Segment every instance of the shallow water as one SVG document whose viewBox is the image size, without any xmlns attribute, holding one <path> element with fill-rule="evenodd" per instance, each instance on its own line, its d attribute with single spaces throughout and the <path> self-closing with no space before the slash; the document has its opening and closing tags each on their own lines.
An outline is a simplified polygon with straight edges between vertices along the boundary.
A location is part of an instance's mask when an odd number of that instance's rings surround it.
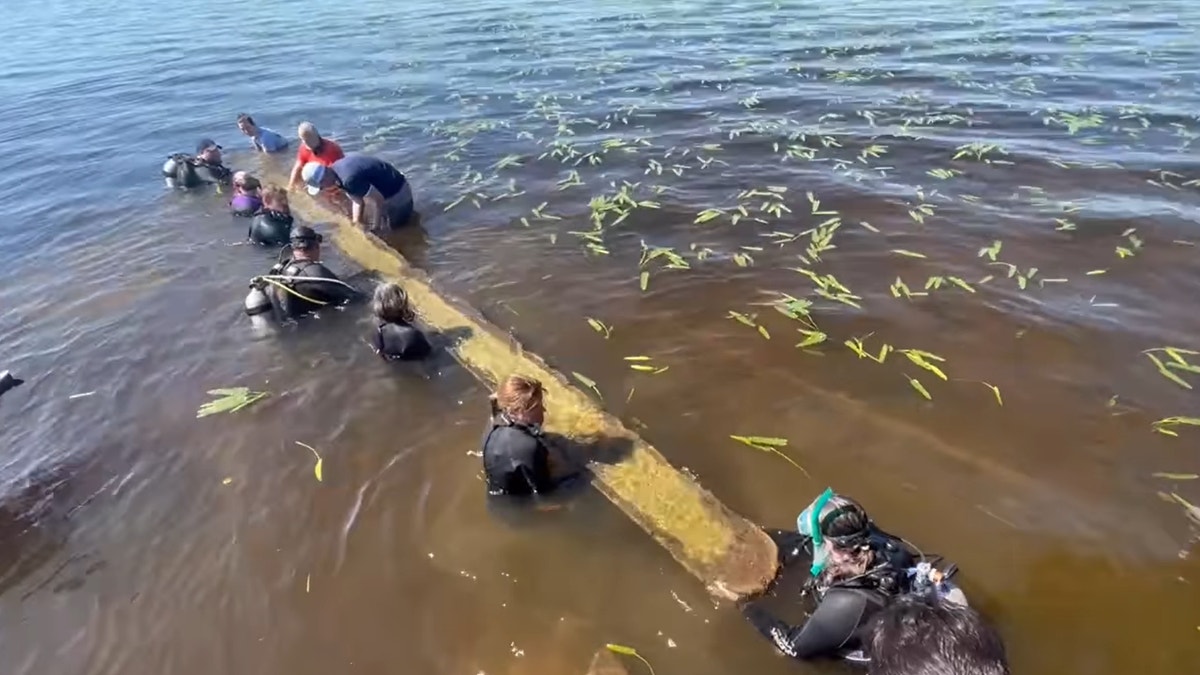
<svg viewBox="0 0 1200 675">
<path fill-rule="evenodd" d="M 382 366 L 361 342 L 367 322 L 360 308 L 328 314 L 277 337 L 255 339 L 239 311 L 247 278 L 268 266 L 271 253 L 238 244 L 245 226 L 226 215 L 222 196 L 164 193 L 156 174 L 164 156 L 211 135 L 233 151 L 234 166 L 254 167 L 232 122 L 241 110 L 280 132 L 307 118 L 350 148 L 380 153 L 405 170 L 417 189 L 423 229 L 395 238 L 407 256 L 561 370 L 594 378 L 610 409 L 739 512 L 767 525 L 785 525 L 827 483 L 864 501 L 883 525 L 959 563 L 968 592 L 1006 634 L 1016 672 L 1190 673 L 1199 657 L 1194 527 L 1159 491 L 1196 501 L 1198 482 L 1152 476 L 1197 473 L 1196 433 L 1153 434 L 1155 419 L 1198 414 L 1196 394 L 1160 376 L 1141 350 L 1171 345 L 1199 350 L 1197 254 L 1200 12 L 1185 2 L 1011 3 L 847 2 L 821 7 L 766 2 L 466 3 L 306 3 L 301 13 L 283 3 L 182 2 L 166 7 L 55 0 L 8 9 L 0 102 L 7 169 L 0 174 L 6 275 L 0 290 L 0 364 L 29 380 L 0 401 L 5 522 L 0 522 L 0 663 L 5 673 L 277 672 L 579 673 L 602 642 L 635 645 L 661 673 L 837 671 L 776 658 L 729 607 L 716 607 L 667 554 L 594 493 L 552 518 L 512 524 L 487 510 L 475 458 L 485 391 L 447 357 L 423 373 Z M 659 202 L 599 231 L 606 255 L 585 247 L 592 196 L 613 195 L 627 179 L 637 200 Z M 193 419 L 209 388 L 241 385 L 273 392 L 267 401 L 235 416 Z M 830 339 L 808 352 L 796 349 L 802 326 L 764 305 L 773 290 L 816 301 L 811 316 Z M 892 353 L 882 365 L 856 356 L 841 343 L 858 335 L 874 354 L 885 343 L 939 354 L 948 382 Z M 829 218 L 836 210 L 844 222 L 820 261 L 801 262 L 811 236 L 785 241 Z M 834 276 L 860 298 L 861 309 L 821 298 L 795 266 Z M 728 439 L 731 434 L 788 437 L 786 452 L 812 476 Z M 639 288 L 641 242 L 676 249 L 690 270 L 650 260 L 647 290 Z M 919 293 L 930 276 L 961 277 L 975 293 L 947 285 L 910 300 L 889 290 L 897 278 Z M 778 219 L 738 192 L 786 186 Z M 654 376 L 630 370 L 621 357 L 641 353 L 670 369 Z M 556 135 L 599 163 L 546 156 Z M 971 142 L 997 145 L 979 161 L 950 158 Z M 1014 275 L 978 253 L 997 239 Z M 321 449 L 325 481 L 314 480 L 311 455 L 296 440 Z M 727 312 L 755 313 L 769 340 Z M 615 327 L 606 341 L 585 318 Z M 928 402 L 907 383 L 907 373 L 930 391 Z M 574 169 L 584 185 L 557 189 Z M 709 207 L 726 215 L 693 223 Z"/>
</svg>

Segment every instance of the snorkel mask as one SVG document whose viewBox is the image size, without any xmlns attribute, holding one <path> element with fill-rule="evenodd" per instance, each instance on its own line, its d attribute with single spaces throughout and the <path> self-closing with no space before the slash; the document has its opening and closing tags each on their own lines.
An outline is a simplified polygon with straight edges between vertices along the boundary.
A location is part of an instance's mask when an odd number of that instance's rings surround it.
<svg viewBox="0 0 1200 675">
<path fill-rule="evenodd" d="M 797 530 L 803 535 L 809 536 L 812 541 L 813 560 L 810 569 L 811 576 L 816 577 L 823 571 L 827 558 L 827 552 L 824 546 L 824 537 L 821 529 L 820 516 L 822 511 L 834 495 L 832 488 L 828 488 L 815 499 L 797 518 Z"/>
<path fill-rule="evenodd" d="M 797 529 L 803 535 L 809 536 L 812 542 L 813 560 L 810 570 L 812 577 L 819 576 L 826 566 L 829 551 L 824 544 L 828 542 L 840 549 L 849 549 L 869 546 L 870 537 L 873 527 L 868 516 L 863 512 L 861 506 L 849 499 L 837 497 L 831 488 L 827 488 L 812 504 L 801 513 L 797 520 Z M 833 522 L 843 514 L 859 512 L 866 520 L 858 530 L 830 534 L 829 530 Z"/>
</svg>

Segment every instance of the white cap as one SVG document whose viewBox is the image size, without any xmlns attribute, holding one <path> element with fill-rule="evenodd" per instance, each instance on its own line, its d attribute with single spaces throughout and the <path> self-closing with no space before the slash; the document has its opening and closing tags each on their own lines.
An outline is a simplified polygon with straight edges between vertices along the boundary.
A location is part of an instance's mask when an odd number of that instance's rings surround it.
<svg viewBox="0 0 1200 675">
<path fill-rule="evenodd" d="M 302 167 L 301 176 L 307 187 L 307 190 L 310 195 L 316 195 L 320 193 L 322 188 L 321 184 L 326 172 L 326 167 L 318 162 L 308 162 Z"/>
</svg>

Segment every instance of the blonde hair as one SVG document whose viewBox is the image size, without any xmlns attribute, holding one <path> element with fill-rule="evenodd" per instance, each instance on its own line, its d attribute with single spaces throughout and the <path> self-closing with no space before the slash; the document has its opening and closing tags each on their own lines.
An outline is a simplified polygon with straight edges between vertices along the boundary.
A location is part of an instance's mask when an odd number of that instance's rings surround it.
<svg viewBox="0 0 1200 675">
<path fill-rule="evenodd" d="M 544 398 L 543 386 L 539 380 L 518 375 L 512 375 L 501 383 L 494 394 L 494 398 L 501 412 L 515 418 L 524 418 L 531 412 L 542 406 Z"/>
<path fill-rule="evenodd" d="M 272 183 L 266 186 L 262 191 L 262 199 L 264 206 L 272 210 L 281 212 L 290 213 L 290 209 L 288 201 L 288 195 L 286 189 L 276 184 Z"/>
</svg>

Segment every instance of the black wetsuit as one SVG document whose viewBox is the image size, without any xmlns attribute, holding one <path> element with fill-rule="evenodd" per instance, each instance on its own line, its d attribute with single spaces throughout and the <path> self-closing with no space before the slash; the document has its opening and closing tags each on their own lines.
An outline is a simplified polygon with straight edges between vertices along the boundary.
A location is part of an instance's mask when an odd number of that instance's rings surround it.
<svg viewBox="0 0 1200 675">
<path fill-rule="evenodd" d="M 372 336 L 371 343 L 377 354 L 390 360 L 420 360 L 427 356 L 431 350 L 430 344 L 420 330 L 406 322 L 385 322 L 378 325 Z"/>
<path fill-rule="evenodd" d="M 280 246 L 288 243 L 293 222 L 293 218 L 290 214 L 264 209 L 253 217 L 248 229 L 248 238 L 255 243 L 271 246 Z"/>
<path fill-rule="evenodd" d="M 181 154 L 172 155 L 169 159 L 174 161 L 174 173 L 167 173 L 164 166 L 164 178 L 173 179 L 176 187 L 191 188 L 209 184 L 229 184 L 232 179 L 232 170 L 220 164 L 209 164 L 193 156 Z"/>
<path fill-rule="evenodd" d="M 493 415 L 483 441 L 483 459 L 489 493 L 495 495 L 529 495 L 551 492 L 554 487 L 549 465 L 549 453 L 543 439 L 540 427 L 516 423 L 500 412 Z"/>
<path fill-rule="evenodd" d="M 294 318 L 325 307 L 343 304 L 353 297 L 353 291 L 341 283 L 299 280 L 282 282 L 296 293 L 291 293 L 272 285 L 268 286 L 270 298 L 282 318 Z M 287 261 L 280 271 L 271 273 L 286 276 L 338 280 L 337 276 L 319 261 Z M 297 294 L 318 302 L 311 302 L 296 295 Z"/>
<path fill-rule="evenodd" d="M 913 555 L 900 540 L 877 530 L 870 535 L 870 544 L 875 553 L 876 564 L 862 577 L 836 582 L 827 588 L 813 588 L 809 595 L 816 595 L 816 607 L 803 623 L 796 625 L 777 617 L 762 606 L 768 598 L 760 598 L 743 604 L 743 613 L 749 621 L 783 653 L 798 659 L 839 656 L 861 648 L 870 619 L 894 597 L 907 591 L 907 570 L 914 565 Z M 781 570 L 771 594 L 778 595 L 781 580 L 796 581 L 798 576 L 805 588 L 812 588 L 810 569 L 812 558 L 812 539 L 796 532 L 769 531 L 778 546 Z M 786 601 L 794 603 L 799 597 L 787 597 Z M 791 587 L 792 592 L 798 596 L 799 590 Z"/>
</svg>

